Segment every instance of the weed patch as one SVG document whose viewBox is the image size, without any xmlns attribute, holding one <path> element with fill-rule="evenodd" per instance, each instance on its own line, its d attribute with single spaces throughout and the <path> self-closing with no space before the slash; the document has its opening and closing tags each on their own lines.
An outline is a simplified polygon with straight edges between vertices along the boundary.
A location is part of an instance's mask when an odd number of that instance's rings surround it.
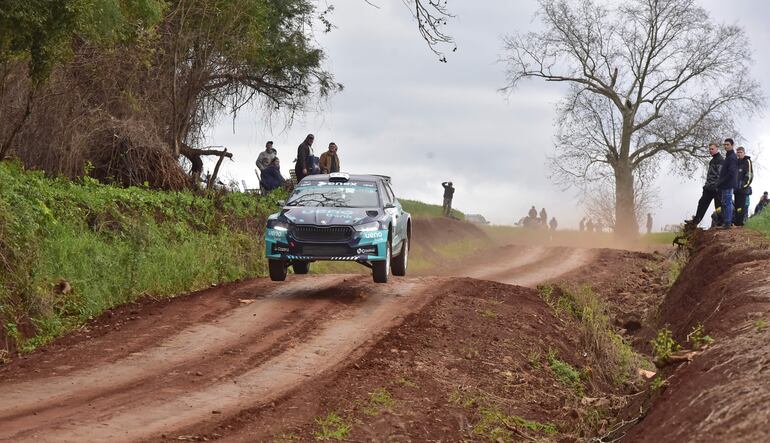
<svg viewBox="0 0 770 443">
<path fill-rule="evenodd" d="M 550 350 L 547 357 L 549 367 L 558 380 L 566 386 L 575 391 L 579 396 L 583 395 L 584 390 L 580 372 L 568 363 L 559 359 L 555 350 Z"/>
<path fill-rule="evenodd" d="M 675 352 L 681 349 L 681 347 L 673 338 L 671 330 L 667 328 L 659 330 L 655 338 L 651 342 L 654 357 L 657 362 L 666 362 L 671 356 Z"/>
<path fill-rule="evenodd" d="M 326 417 L 316 417 L 315 422 L 319 428 L 314 434 L 315 439 L 320 441 L 337 440 L 345 440 L 353 427 L 334 412 L 329 412 Z"/>
</svg>

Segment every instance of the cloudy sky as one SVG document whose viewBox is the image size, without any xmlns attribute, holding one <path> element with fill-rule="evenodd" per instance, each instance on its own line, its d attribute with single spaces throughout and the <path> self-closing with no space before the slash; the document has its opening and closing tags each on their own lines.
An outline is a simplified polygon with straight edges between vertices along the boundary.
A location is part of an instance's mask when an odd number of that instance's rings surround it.
<svg viewBox="0 0 770 443">
<path fill-rule="evenodd" d="M 338 1 L 332 20 L 338 29 L 316 38 L 328 55 L 327 66 L 345 88 L 314 111 L 296 119 L 289 129 L 277 119 L 270 124 L 256 111 L 241 112 L 235 119 L 225 118 L 209 132 L 207 144 L 225 146 L 235 154 L 233 161 L 223 163 L 223 176 L 255 186 L 254 161 L 267 140 L 274 140 L 286 178 L 296 155 L 296 148 L 308 132 L 316 134 L 315 155 L 324 151 L 330 140 L 338 144 L 343 170 L 362 173 L 378 173 L 392 176 L 398 196 L 440 203 L 442 195 L 441 181 L 452 180 L 457 188 L 454 206 L 468 213 L 480 213 L 496 224 L 510 224 L 522 217 L 531 205 L 543 206 L 566 227 L 575 226 L 584 213 L 577 203 L 576 191 L 555 186 L 548 178 L 547 156 L 553 153 L 555 105 L 563 94 L 563 85 L 534 81 L 523 82 L 511 95 L 498 92 L 505 84 L 505 65 L 497 61 L 504 55 L 502 37 L 513 32 L 536 30 L 540 24 L 532 18 L 537 6 L 537 0 L 449 1 L 449 5 L 455 15 L 447 30 L 457 41 L 458 51 L 447 55 L 449 63 L 439 63 L 418 35 L 410 13 L 399 0 L 379 0 L 377 9 L 362 1 Z M 770 58 L 764 50 L 770 46 L 770 7 L 754 0 L 734 0 L 728 4 L 714 0 L 700 1 L 711 12 L 714 20 L 743 25 L 754 48 L 755 63 L 754 76 L 769 91 Z M 689 179 L 666 175 L 656 182 L 659 197 L 654 212 L 656 229 L 692 216 L 701 188 L 702 177 Z M 765 166 L 760 148 L 770 146 L 770 117 L 766 116 L 741 123 L 742 141 L 755 160 L 756 174 L 755 193 L 770 189 L 770 162 Z"/>
</svg>

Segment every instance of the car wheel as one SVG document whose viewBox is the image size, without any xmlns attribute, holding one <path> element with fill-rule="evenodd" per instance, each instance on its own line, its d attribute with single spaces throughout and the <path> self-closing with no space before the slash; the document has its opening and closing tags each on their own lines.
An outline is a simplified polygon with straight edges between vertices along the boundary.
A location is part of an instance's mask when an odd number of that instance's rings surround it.
<svg viewBox="0 0 770 443">
<path fill-rule="evenodd" d="M 372 262 L 372 269 L 373 281 L 376 283 L 387 283 L 390 272 L 391 264 L 391 245 L 390 240 L 386 243 L 386 249 L 385 260 L 377 261 Z"/>
<path fill-rule="evenodd" d="M 401 249 L 401 253 L 396 257 L 393 258 L 392 265 L 392 271 L 393 275 L 398 276 L 405 276 L 407 272 L 409 249 L 409 239 L 407 236 L 403 241 Z"/>
<path fill-rule="evenodd" d="M 295 262 L 292 266 L 294 273 L 300 275 L 308 274 L 310 266 L 310 262 Z"/>
<path fill-rule="evenodd" d="M 281 260 L 276 260 L 268 259 L 269 274 L 272 281 L 285 281 L 287 274 L 287 267 L 285 262 Z"/>
</svg>

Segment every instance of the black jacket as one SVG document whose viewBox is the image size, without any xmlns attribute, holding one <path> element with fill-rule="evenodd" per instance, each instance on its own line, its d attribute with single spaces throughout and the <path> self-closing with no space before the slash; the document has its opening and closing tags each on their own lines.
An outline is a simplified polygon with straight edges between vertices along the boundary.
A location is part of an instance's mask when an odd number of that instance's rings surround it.
<svg viewBox="0 0 770 443">
<path fill-rule="evenodd" d="M 262 185 L 265 191 L 271 191 L 278 188 L 283 185 L 285 180 L 281 174 L 279 168 L 274 165 L 266 167 L 262 174 Z"/>
<path fill-rule="evenodd" d="M 744 158 L 738 160 L 737 185 L 737 190 L 743 193 L 749 193 L 750 187 L 753 180 L 753 165 L 750 156 L 744 156 Z"/>
<path fill-rule="evenodd" d="M 717 191 L 717 185 L 720 176 L 720 172 L 724 159 L 718 151 L 712 158 L 709 163 L 708 170 L 705 183 L 703 187 L 705 190 L 712 191 Z"/>
<path fill-rule="evenodd" d="M 453 198 L 453 195 L 455 191 L 455 188 L 447 182 L 441 183 L 444 188 L 444 198 Z"/>
<path fill-rule="evenodd" d="M 307 169 L 310 174 L 311 165 L 309 165 L 308 160 L 312 153 L 311 146 L 305 141 L 298 146 L 296 165 L 295 167 L 298 177 L 303 169 Z"/>
<path fill-rule="evenodd" d="M 721 168 L 717 188 L 720 190 L 735 189 L 737 185 L 738 161 L 737 156 L 734 150 L 726 152 L 725 160 Z"/>
</svg>

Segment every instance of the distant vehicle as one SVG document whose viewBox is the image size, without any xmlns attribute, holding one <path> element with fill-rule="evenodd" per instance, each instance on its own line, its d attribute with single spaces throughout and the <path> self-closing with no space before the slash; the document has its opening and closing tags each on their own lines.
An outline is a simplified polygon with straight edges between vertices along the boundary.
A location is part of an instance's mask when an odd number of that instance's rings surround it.
<svg viewBox="0 0 770 443">
<path fill-rule="evenodd" d="M 484 216 L 479 214 L 466 214 L 465 217 L 465 221 L 476 224 L 485 225 L 491 224 L 490 223 L 490 222 L 486 220 Z"/>
<path fill-rule="evenodd" d="M 386 283 L 391 273 L 396 276 L 406 276 L 412 234 L 411 215 L 404 210 L 392 191 L 389 177 L 374 175 L 351 175 L 344 173 L 307 176 L 300 181 L 280 212 L 268 217 L 265 239 L 270 278 L 275 281 L 285 281 L 289 265 L 296 274 L 308 274 L 311 262 L 322 260 L 335 261 L 352 261 L 371 268 L 374 282 Z"/>
</svg>

